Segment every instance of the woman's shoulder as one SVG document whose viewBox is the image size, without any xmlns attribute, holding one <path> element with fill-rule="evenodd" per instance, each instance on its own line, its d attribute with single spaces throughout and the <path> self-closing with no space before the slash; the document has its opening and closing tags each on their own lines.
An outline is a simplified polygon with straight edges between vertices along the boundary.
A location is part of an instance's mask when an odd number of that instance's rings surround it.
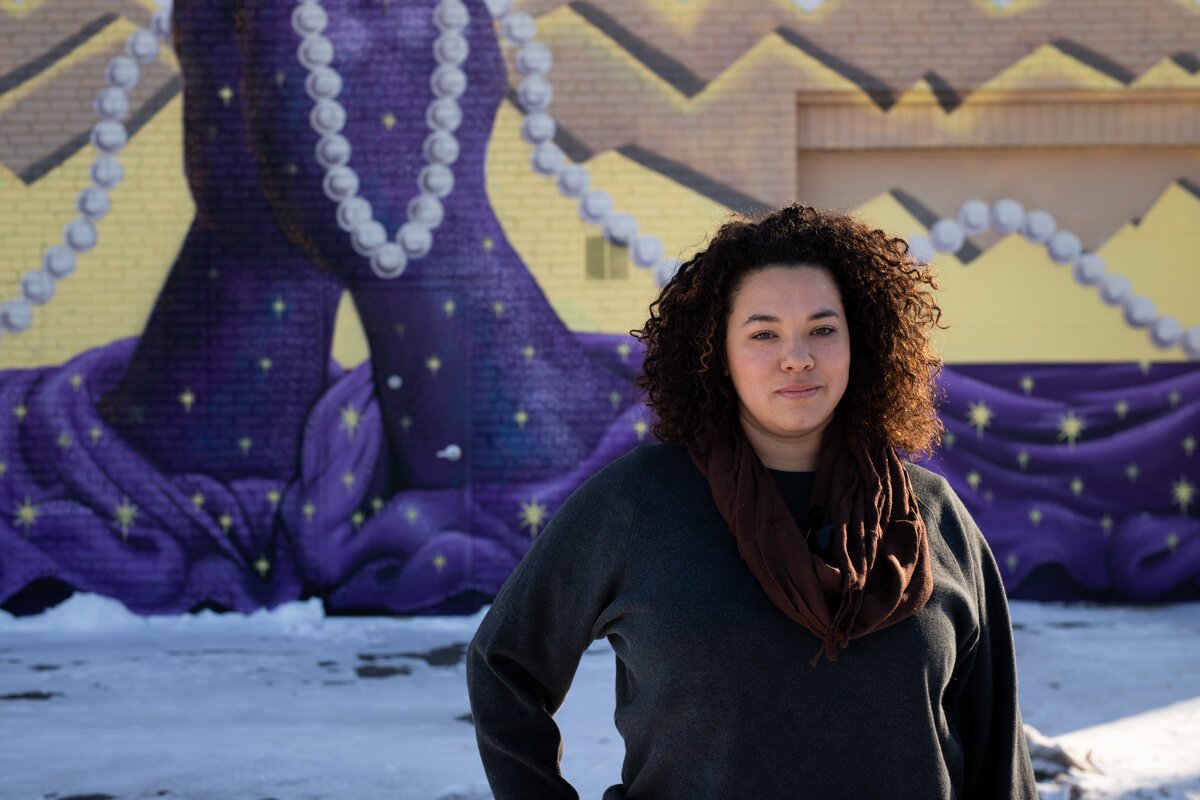
<svg viewBox="0 0 1200 800">
<path fill-rule="evenodd" d="M 944 476 L 928 468 L 905 461 L 905 466 L 923 519 L 927 529 L 933 531 L 950 546 L 960 558 L 977 559 L 984 537 L 961 499 Z"/>
</svg>

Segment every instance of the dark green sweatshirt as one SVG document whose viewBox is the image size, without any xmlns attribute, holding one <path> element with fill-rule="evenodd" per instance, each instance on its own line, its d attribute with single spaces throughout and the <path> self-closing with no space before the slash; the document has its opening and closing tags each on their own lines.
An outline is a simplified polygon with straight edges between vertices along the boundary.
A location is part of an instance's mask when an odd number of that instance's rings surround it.
<svg viewBox="0 0 1200 800">
<path fill-rule="evenodd" d="M 907 466 L 928 532 L 934 573 L 934 595 L 922 611 L 889 628 L 852 641 L 835 662 L 809 663 L 821 641 L 775 608 L 739 556 L 735 540 L 714 506 L 707 483 L 679 446 L 641 446 L 594 475 L 565 502 L 497 595 L 468 649 L 467 673 L 470 702 L 483 764 L 496 800 L 547 800 L 579 797 L 560 774 L 562 740 L 554 719 L 590 642 L 606 636 L 616 654 L 616 727 L 626 742 L 621 781 L 606 791 L 602 800 L 777 800 L 991 798 L 1038 798 L 1019 713 L 1012 632 L 1005 595 L 993 556 L 967 511 L 943 478 L 918 466 Z"/>
</svg>

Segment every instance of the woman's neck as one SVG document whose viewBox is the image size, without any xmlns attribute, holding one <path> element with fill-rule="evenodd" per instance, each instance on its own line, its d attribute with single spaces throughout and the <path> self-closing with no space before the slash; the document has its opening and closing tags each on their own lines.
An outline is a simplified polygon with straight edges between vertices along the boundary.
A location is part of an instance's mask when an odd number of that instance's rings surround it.
<svg viewBox="0 0 1200 800">
<path fill-rule="evenodd" d="M 802 436 L 783 438 L 771 434 L 760 429 L 739 416 L 739 423 L 756 454 L 768 469 L 790 472 L 811 472 L 817 469 L 824 427 Z"/>
</svg>

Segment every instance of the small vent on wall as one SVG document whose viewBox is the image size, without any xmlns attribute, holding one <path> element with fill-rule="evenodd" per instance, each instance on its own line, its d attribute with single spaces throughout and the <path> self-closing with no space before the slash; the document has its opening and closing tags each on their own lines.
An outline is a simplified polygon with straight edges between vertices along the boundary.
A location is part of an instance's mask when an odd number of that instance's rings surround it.
<svg viewBox="0 0 1200 800">
<path fill-rule="evenodd" d="M 588 237 L 586 244 L 586 276 L 588 280 L 603 281 L 622 281 L 627 279 L 629 260 L 627 247 L 612 244 L 603 236 Z"/>
</svg>

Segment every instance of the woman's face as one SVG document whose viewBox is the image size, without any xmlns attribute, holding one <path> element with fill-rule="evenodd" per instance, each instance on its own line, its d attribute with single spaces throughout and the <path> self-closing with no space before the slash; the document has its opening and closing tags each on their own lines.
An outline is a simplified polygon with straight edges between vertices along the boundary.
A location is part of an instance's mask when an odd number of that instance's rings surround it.
<svg viewBox="0 0 1200 800">
<path fill-rule="evenodd" d="M 829 424 L 848 384 L 850 360 L 849 331 L 840 293 L 831 275 L 825 269 L 809 265 L 773 265 L 745 276 L 733 294 L 725 344 L 729 374 L 738 398 L 741 423 L 758 455 L 770 467 L 780 469 L 814 469 L 822 433 Z"/>
</svg>

